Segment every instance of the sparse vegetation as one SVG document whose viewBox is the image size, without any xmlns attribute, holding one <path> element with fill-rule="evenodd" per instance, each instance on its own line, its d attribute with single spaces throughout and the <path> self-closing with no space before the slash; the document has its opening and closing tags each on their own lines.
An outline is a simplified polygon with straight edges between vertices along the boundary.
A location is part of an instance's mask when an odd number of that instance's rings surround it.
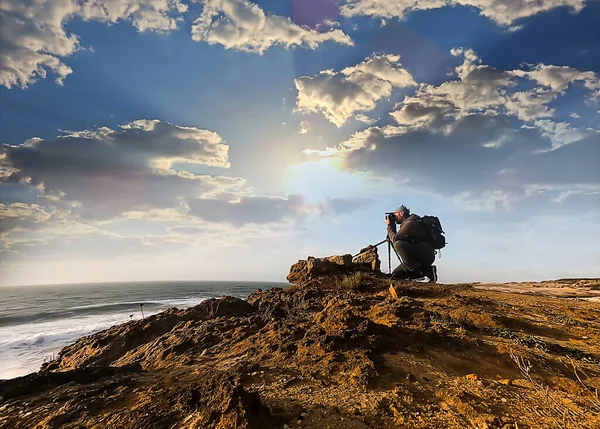
<svg viewBox="0 0 600 429">
<path fill-rule="evenodd" d="M 214 316 L 215 318 L 218 313 L 219 307 L 221 302 L 220 300 L 211 298 L 208 302 L 209 308 L 209 315 L 212 319 Z"/>
<path fill-rule="evenodd" d="M 563 402 L 559 399 L 559 393 L 551 390 L 549 386 L 541 381 L 537 381 L 532 375 L 533 364 L 528 360 L 510 351 L 510 356 L 517 365 L 521 373 L 533 387 L 536 395 L 541 398 L 540 402 L 546 409 L 546 415 L 552 419 L 555 423 L 555 427 L 560 428 L 578 428 L 582 427 L 579 423 L 579 416 L 570 409 L 564 406 Z"/>
<path fill-rule="evenodd" d="M 358 291 L 362 290 L 371 283 L 371 278 L 368 273 L 362 272 L 359 271 L 345 276 L 341 278 L 338 282 L 337 286 L 343 289 L 351 291 Z"/>
</svg>

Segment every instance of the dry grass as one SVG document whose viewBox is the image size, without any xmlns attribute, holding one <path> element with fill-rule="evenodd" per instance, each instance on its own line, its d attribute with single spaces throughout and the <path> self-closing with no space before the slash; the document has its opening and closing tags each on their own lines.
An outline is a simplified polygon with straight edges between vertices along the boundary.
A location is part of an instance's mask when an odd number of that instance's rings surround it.
<svg viewBox="0 0 600 429">
<path fill-rule="evenodd" d="M 371 278 L 368 273 L 362 272 L 356 272 L 343 277 L 338 282 L 337 286 L 346 290 L 353 291 L 358 291 L 371 283 Z"/>
</svg>

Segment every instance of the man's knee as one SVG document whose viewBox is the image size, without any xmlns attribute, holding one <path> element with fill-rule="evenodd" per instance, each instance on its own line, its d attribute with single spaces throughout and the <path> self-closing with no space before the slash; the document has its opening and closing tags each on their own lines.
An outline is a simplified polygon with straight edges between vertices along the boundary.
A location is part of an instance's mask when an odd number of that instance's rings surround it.
<svg viewBox="0 0 600 429">
<path fill-rule="evenodd" d="M 414 270 L 418 270 L 418 263 L 415 257 L 414 251 L 413 251 L 411 243 L 401 241 L 397 241 L 392 244 L 394 248 L 401 259 L 403 264 L 407 267 Z"/>
</svg>

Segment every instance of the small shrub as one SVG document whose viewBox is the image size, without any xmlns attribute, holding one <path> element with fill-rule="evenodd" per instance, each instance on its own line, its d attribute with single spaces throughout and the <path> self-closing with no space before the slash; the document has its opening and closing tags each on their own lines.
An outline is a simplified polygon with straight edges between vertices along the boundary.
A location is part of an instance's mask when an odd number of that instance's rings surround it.
<svg viewBox="0 0 600 429">
<path fill-rule="evenodd" d="M 358 291 L 369 283 L 370 277 L 367 273 L 361 272 L 357 272 L 345 276 L 340 280 L 338 282 L 338 286 L 346 290 L 353 291 Z"/>
</svg>

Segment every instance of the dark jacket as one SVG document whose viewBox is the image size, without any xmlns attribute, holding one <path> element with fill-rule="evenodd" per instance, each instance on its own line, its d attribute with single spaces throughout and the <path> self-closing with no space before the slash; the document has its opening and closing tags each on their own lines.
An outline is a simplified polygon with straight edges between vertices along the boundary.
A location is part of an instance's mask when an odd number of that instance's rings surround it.
<svg viewBox="0 0 600 429">
<path fill-rule="evenodd" d="M 396 241 L 421 242 L 427 242 L 428 238 L 427 232 L 424 226 L 419 222 L 420 218 L 417 214 L 413 214 L 406 219 L 403 223 L 399 225 L 399 229 L 396 231 L 396 225 L 388 225 L 388 237 L 392 243 Z"/>
</svg>

